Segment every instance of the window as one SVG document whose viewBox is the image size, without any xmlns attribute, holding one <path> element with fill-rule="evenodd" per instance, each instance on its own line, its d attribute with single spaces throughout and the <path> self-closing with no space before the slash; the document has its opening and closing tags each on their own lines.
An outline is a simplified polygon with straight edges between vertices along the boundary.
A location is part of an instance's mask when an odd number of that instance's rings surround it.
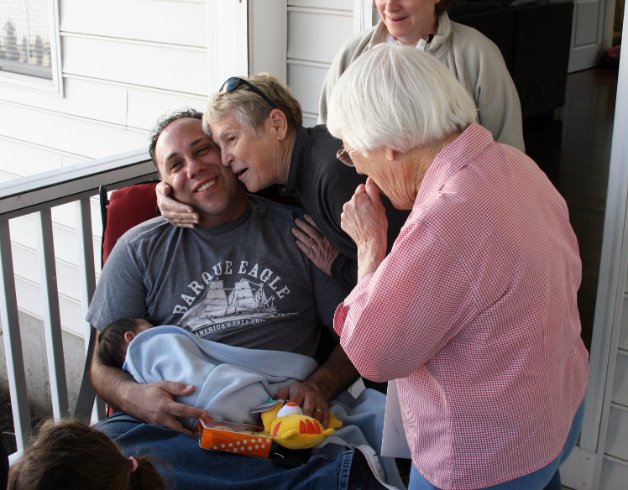
<svg viewBox="0 0 628 490">
<path fill-rule="evenodd" d="M 4 82 L 59 90 L 58 47 L 58 31 L 57 0 L 0 0 L 0 80 Z"/>
</svg>

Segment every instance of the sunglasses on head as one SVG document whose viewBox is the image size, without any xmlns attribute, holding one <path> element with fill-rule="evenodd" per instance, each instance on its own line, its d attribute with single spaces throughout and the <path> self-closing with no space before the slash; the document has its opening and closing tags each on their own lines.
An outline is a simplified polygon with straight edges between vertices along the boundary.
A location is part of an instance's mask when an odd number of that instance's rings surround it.
<svg viewBox="0 0 628 490">
<path fill-rule="evenodd" d="M 242 78 L 238 77 L 230 77 L 223 83 L 219 91 L 220 92 L 228 93 L 237 90 L 240 86 L 244 85 L 259 96 L 273 108 L 277 108 L 277 105 L 260 89 L 250 82 Z"/>
<path fill-rule="evenodd" d="M 349 154 L 350 147 L 348 145 L 344 145 L 337 151 L 336 156 L 336 158 L 344 164 L 350 167 L 354 167 L 354 164 Z"/>
</svg>

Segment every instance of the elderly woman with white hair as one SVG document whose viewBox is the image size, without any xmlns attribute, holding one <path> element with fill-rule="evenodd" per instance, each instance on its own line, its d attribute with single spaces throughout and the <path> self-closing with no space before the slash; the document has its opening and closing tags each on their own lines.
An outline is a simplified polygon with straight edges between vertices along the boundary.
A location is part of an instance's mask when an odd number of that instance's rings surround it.
<svg viewBox="0 0 628 490">
<path fill-rule="evenodd" d="M 350 359 L 364 377 L 377 381 L 396 380 L 406 437 L 412 454 L 410 489 L 537 489 L 560 488 L 559 465 L 573 448 L 582 423 L 583 401 L 588 375 L 588 354 L 581 339 L 577 299 L 581 270 L 577 241 L 570 224 L 566 203 L 536 164 L 518 149 L 495 142 L 490 132 L 475 122 L 475 105 L 464 89 L 436 59 L 416 49 L 378 46 L 356 60 L 338 81 L 331 98 L 327 123 L 331 134 L 344 141 L 343 161 L 369 177 L 344 206 L 341 227 L 355 240 L 358 251 L 358 284 L 337 310 L 333 324 Z M 380 189 L 397 208 L 412 211 L 387 257 L 386 220 L 380 199 Z"/>
</svg>

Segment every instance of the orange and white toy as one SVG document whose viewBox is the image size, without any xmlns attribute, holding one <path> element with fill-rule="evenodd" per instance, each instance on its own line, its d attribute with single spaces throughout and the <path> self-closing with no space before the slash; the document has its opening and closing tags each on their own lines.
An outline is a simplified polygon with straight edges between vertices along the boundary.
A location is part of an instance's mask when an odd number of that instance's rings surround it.
<svg viewBox="0 0 628 490">
<path fill-rule="evenodd" d="M 303 414 L 301 407 L 296 403 L 288 402 L 284 404 L 278 403 L 261 414 L 262 422 L 265 430 L 272 438 L 278 444 L 289 449 L 304 449 L 311 448 L 319 444 L 327 437 L 334 434 L 336 428 L 342 427 L 342 422 L 331 413 L 329 428 L 325 429 L 320 422 L 312 417 Z"/>
</svg>

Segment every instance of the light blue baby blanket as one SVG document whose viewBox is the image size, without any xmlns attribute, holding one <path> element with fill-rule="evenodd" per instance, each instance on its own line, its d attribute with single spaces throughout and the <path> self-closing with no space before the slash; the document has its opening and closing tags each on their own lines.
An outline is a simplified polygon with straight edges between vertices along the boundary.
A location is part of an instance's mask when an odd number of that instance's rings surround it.
<svg viewBox="0 0 628 490">
<path fill-rule="evenodd" d="M 264 402 L 282 388 L 295 382 L 303 380 L 319 366 L 311 357 L 293 353 L 236 347 L 200 338 L 178 326 L 159 326 L 148 329 L 136 336 L 129 345 L 124 367 L 139 384 L 166 380 L 195 385 L 196 389 L 191 395 L 177 398 L 179 402 L 204 409 L 213 417 L 230 421 L 254 423 L 258 421 L 256 416 L 250 413 L 251 408 Z"/>
</svg>

